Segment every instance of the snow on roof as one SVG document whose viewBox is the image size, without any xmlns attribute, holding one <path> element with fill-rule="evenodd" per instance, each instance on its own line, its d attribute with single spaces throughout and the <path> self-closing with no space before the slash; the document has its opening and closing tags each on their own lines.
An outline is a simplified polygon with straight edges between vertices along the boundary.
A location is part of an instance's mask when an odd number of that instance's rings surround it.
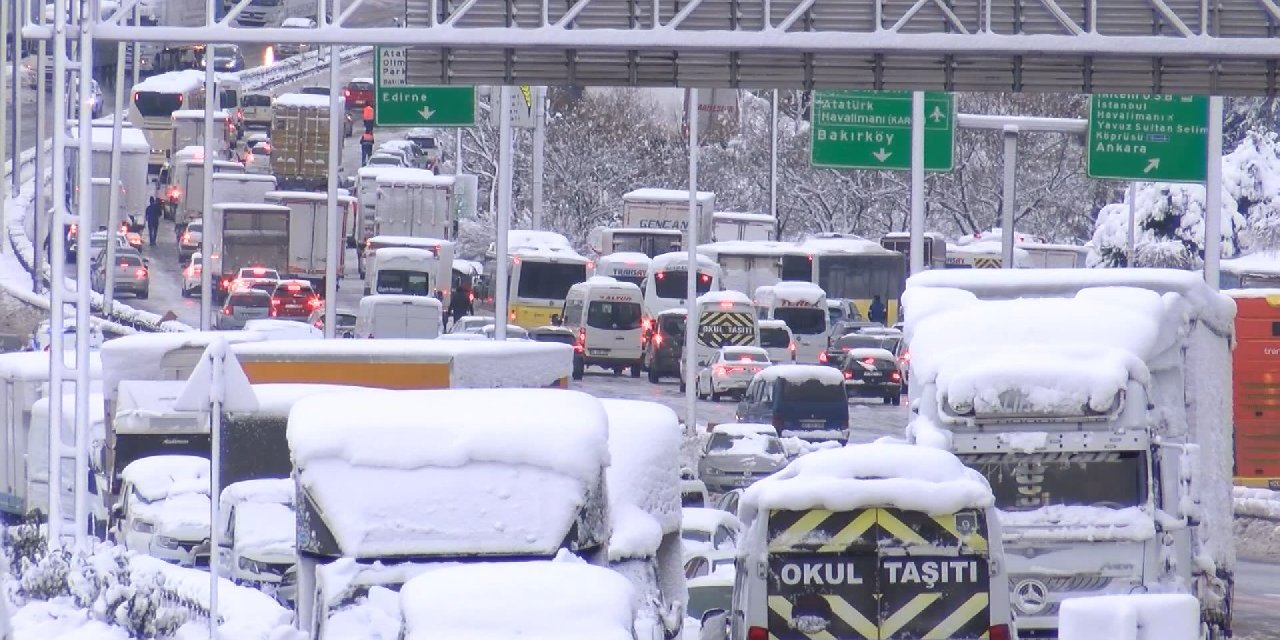
<svg viewBox="0 0 1280 640">
<path fill-rule="evenodd" d="M 402 168 L 404 167 L 384 166 L 366 166 L 358 168 L 357 175 L 361 178 L 372 178 L 374 179 L 383 172 Z"/>
<path fill-rule="evenodd" d="M 796 459 L 782 470 L 749 486 L 740 498 L 739 515 L 749 526 L 761 511 L 818 509 L 840 511 L 876 506 L 891 507 L 940 515 L 968 508 L 987 508 L 995 503 L 987 480 L 978 472 L 963 465 L 955 455 L 943 450 L 912 445 L 875 443 L 871 444 L 851 444 L 841 448 L 816 451 Z"/>
<path fill-rule="evenodd" d="M 293 480 L 285 478 L 266 478 L 241 481 L 228 485 L 221 491 L 220 503 L 224 509 L 230 505 L 248 502 L 260 502 L 293 505 L 296 497 L 296 486 Z"/>
<path fill-rule="evenodd" d="M 406 583 L 399 592 L 404 618 L 406 640 L 495 640 L 517 638 L 532 640 L 631 640 L 634 636 L 633 588 L 627 578 L 609 569 L 574 561 L 535 561 L 502 563 L 477 563 L 452 566 L 424 573 Z"/>
<path fill-rule="evenodd" d="M 727 290 L 723 291 L 712 291 L 698 296 L 696 301 L 698 305 L 705 304 L 725 303 L 738 304 L 752 306 L 752 300 L 744 293 L 732 290 Z"/>
<path fill-rule="evenodd" d="M 811 282 L 799 281 L 781 281 L 772 285 L 774 297 L 782 300 L 806 302 L 815 306 L 825 299 L 827 293 L 819 286 Z"/>
<path fill-rule="evenodd" d="M 211 180 L 221 182 L 249 182 L 276 183 L 276 178 L 272 175 L 262 174 L 232 173 L 216 172 L 211 176 Z M 327 199 L 327 194 L 323 193 L 316 194 L 305 192 L 289 192 L 271 191 L 264 194 L 264 196 L 268 196 L 272 194 L 285 194 L 296 197 L 298 193 L 307 196 L 318 196 L 323 199 Z"/>
<path fill-rule="evenodd" d="M 776 223 L 776 217 L 768 214 L 764 214 L 740 212 L 715 212 L 713 215 L 713 221 L 735 221 L 746 222 L 771 223 Z"/>
<path fill-rule="evenodd" d="M 757 322 L 759 329 L 787 329 L 789 332 L 789 327 L 784 320 L 761 319 Z"/>
<path fill-rule="evenodd" d="M 432 262 L 438 260 L 438 253 L 429 247 L 421 246 L 412 246 L 408 247 L 400 246 L 382 246 L 376 248 L 374 252 L 380 261 L 385 260 L 425 261 Z"/>
<path fill-rule="evenodd" d="M 173 71 L 151 76 L 142 80 L 137 84 L 133 85 L 133 92 L 184 93 L 195 90 L 203 85 L 205 74 L 203 70 L 189 70 Z"/>
<path fill-rule="evenodd" d="M 748 354 L 752 355 L 767 356 L 767 352 L 764 348 L 749 346 L 723 346 L 719 348 L 725 355 L 744 355 Z"/>
<path fill-rule="evenodd" d="M 308 339 L 322 339 L 324 335 L 323 331 L 309 323 L 301 321 L 276 319 L 272 318 L 249 319 L 244 326 L 244 330 L 262 334 L 269 340 L 287 339 L 291 340 Z"/>
<path fill-rule="evenodd" d="M 796 248 L 806 253 L 827 254 L 889 255 L 899 253 L 884 248 L 877 242 L 856 236 L 850 235 L 828 234 L 821 234 L 814 236 L 809 236 L 797 244 Z"/>
<path fill-rule="evenodd" d="M 766 424 L 744 423 L 721 423 L 712 428 L 712 434 L 717 433 L 735 437 L 744 437 L 752 435 L 767 435 L 777 437 L 777 433 L 776 428 L 771 425 Z"/>
<path fill-rule="evenodd" d="M 953 257 L 1002 256 L 1003 246 L 999 240 L 980 240 L 964 245 L 947 244 L 947 256 Z M 1015 261 L 1020 262 L 1028 257 L 1027 251 L 1022 247 L 1015 245 L 1014 249 Z"/>
<path fill-rule="evenodd" d="M 523 260 L 546 260 L 554 262 L 562 261 L 571 263 L 586 264 L 591 261 L 577 253 L 573 248 L 549 246 L 522 246 L 509 250 L 509 255 L 517 257 Z"/>
<path fill-rule="evenodd" d="M 852 348 L 845 352 L 846 355 L 855 359 L 865 358 L 869 357 L 874 358 L 890 360 L 895 360 L 894 354 L 886 349 L 881 348 L 863 347 L 858 348 Z"/>
<path fill-rule="evenodd" d="M 475 261 L 455 258 L 453 261 L 453 269 L 471 275 L 479 275 L 483 273 L 483 267 L 481 263 Z"/>
<path fill-rule="evenodd" d="M 376 307 L 384 305 L 409 305 L 419 307 L 432 307 L 438 311 L 442 306 L 440 301 L 433 297 L 395 294 L 371 294 L 361 298 L 359 304 L 359 311 L 366 315 L 372 312 Z"/>
<path fill-rule="evenodd" d="M 210 474 L 210 461 L 206 458 L 184 455 L 162 455 L 143 458 L 133 461 L 122 470 L 122 481 L 132 484 L 143 498 L 149 501 L 161 500 L 169 496 L 172 489 L 178 488 L 183 494 L 189 492 L 190 485 L 203 483 L 207 494 Z"/>
<path fill-rule="evenodd" d="M 998 244 L 1002 241 L 1003 236 L 1003 232 L 1002 228 L 996 227 L 989 230 L 957 237 L 955 245 L 969 245 L 980 242 L 994 242 Z M 1014 239 L 1015 243 L 1033 242 L 1041 242 L 1040 238 L 1033 235 L 1020 232 L 1014 232 Z"/>
<path fill-rule="evenodd" d="M 239 505 L 235 511 L 234 544 L 241 554 L 257 560 L 270 561 L 283 556 L 294 557 L 296 552 L 297 532 L 297 516 L 291 502 L 287 503 L 271 501 L 250 501 Z M 291 484 L 291 480 L 280 480 Z"/>
<path fill-rule="evenodd" d="M 660 254 L 652 258 L 650 264 L 650 271 L 654 273 L 672 270 L 688 271 L 688 252 L 678 251 Z M 718 264 L 709 257 L 699 254 L 698 259 L 699 271 L 705 270 L 714 271 L 719 269 Z"/>
<path fill-rule="evenodd" d="M 36 351 L 32 352 L 22 352 L 0 353 L 0 379 L 9 380 L 46 381 L 50 380 L 50 352 Z M 102 359 L 99 351 L 90 351 L 90 379 L 102 379 L 103 375 Z M 75 361 L 74 350 L 69 348 L 64 355 L 64 361 L 68 367 L 64 372 L 63 380 L 75 380 L 75 373 L 73 369 Z M 104 346 L 112 344 L 115 340 L 104 342 Z M 68 347 L 74 342 L 68 341 Z"/>
<path fill-rule="evenodd" d="M 272 106 L 279 107 L 311 108 L 328 110 L 330 106 L 331 96 L 297 93 L 285 93 L 276 97 Z"/>
<path fill-rule="evenodd" d="M 834 367 L 818 365 L 777 364 L 760 371 L 756 376 L 764 380 L 771 380 L 784 379 L 791 382 L 797 382 L 815 380 L 826 385 L 845 384 L 842 372 Z"/>
<path fill-rule="evenodd" d="M 663 534 L 678 531 L 680 527 L 681 511 L 679 461 L 682 438 L 678 417 L 670 408 L 652 402 L 628 400 L 601 399 L 609 421 L 609 448 L 611 463 L 607 473 L 609 497 L 614 523 L 609 548 L 610 561 L 636 557 L 651 557 L 656 555 Z M 623 507 L 637 509 L 640 513 L 639 526 L 627 526 L 621 517 Z"/>
<path fill-rule="evenodd" d="M 1280 252 L 1266 251 L 1261 251 L 1231 259 L 1222 259 L 1219 265 L 1222 271 L 1233 273 L 1253 273 L 1280 274 Z"/>
<path fill-rule="evenodd" d="M 746 255 L 753 256 L 777 256 L 797 252 L 797 247 L 795 243 L 783 241 L 760 241 L 730 240 L 698 245 L 697 250 L 702 253 L 712 256 Z"/>
<path fill-rule="evenodd" d="M 609 276 L 597 275 L 589 277 L 586 281 L 572 285 L 571 290 L 576 289 L 580 290 L 588 287 L 599 288 L 604 287 L 619 292 L 628 292 L 637 296 L 641 296 L 641 290 L 635 283 L 621 281 Z"/>
<path fill-rule="evenodd" d="M 120 140 L 122 152 L 137 152 L 150 151 L 150 145 L 141 129 L 130 126 L 122 126 Z M 95 127 L 91 129 L 90 142 L 93 151 L 111 151 L 113 147 L 113 131 L 111 127 Z M 69 133 L 71 143 L 78 143 L 79 128 L 70 128 Z"/>
<path fill-rule="evenodd" d="M 264 384 L 253 384 L 252 389 L 257 402 L 257 409 L 253 411 L 254 415 L 286 418 L 294 404 L 304 398 L 316 395 L 341 393 L 360 390 L 359 388 L 343 385 L 286 383 L 268 383 Z"/>
<path fill-rule="evenodd" d="M 651 262 L 651 258 L 644 253 L 636 252 L 617 252 L 597 258 L 597 270 L 603 269 L 608 267 L 629 266 L 648 268 Z"/>
<path fill-rule="evenodd" d="M 175 120 L 204 120 L 205 109 L 179 109 L 171 113 L 171 118 Z M 226 119 L 230 115 L 224 110 L 219 109 L 212 112 L 215 119 Z"/>
<path fill-rule="evenodd" d="M 379 185 L 414 185 L 444 188 L 450 188 L 454 186 L 456 180 L 454 176 L 447 175 L 437 176 L 432 171 L 424 169 L 397 167 L 392 167 L 380 172 L 376 176 L 376 180 Z"/>
<path fill-rule="evenodd" d="M 288 17 L 283 20 L 280 27 L 287 28 L 310 28 L 314 26 L 314 20 L 307 17 Z"/>
<path fill-rule="evenodd" d="M 521 247 L 557 247 L 572 249 L 571 245 L 565 236 L 552 232 L 514 229 L 508 231 L 508 246 L 509 252 Z"/>
<path fill-rule="evenodd" d="M 740 528 L 741 523 L 735 515 L 721 509 L 692 507 L 684 507 L 681 514 L 681 529 L 686 530 L 712 532 L 721 525 L 732 528 Z"/>
<path fill-rule="evenodd" d="M 371 238 L 367 241 L 370 245 L 393 246 L 398 246 L 429 249 L 434 248 L 454 245 L 451 241 L 433 238 L 390 235 L 379 235 Z"/>
<path fill-rule="evenodd" d="M 686 190 L 679 190 L 652 188 L 640 188 L 624 194 L 622 198 L 624 202 L 688 202 L 690 198 L 690 192 Z M 712 192 L 697 191 L 696 199 L 701 203 L 713 201 L 716 193 Z"/>
</svg>

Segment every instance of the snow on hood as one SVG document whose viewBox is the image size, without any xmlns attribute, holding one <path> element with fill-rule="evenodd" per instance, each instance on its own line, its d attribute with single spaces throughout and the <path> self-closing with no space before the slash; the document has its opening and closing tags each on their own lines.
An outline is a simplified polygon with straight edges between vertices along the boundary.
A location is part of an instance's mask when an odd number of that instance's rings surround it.
<svg viewBox="0 0 1280 640">
<path fill-rule="evenodd" d="M 157 526 L 157 531 L 161 533 L 184 533 L 193 529 L 203 532 L 203 537 L 207 537 L 210 527 L 210 503 L 207 484 L 204 493 L 190 492 L 170 496 L 161 502 L 147 505 L 147 510 Z"/>
<path fill-rule="evenodd" d="M 257 503 L 271 503 L 293 505 L 296 495 L 296 486 L 293 480 L 277 478 L 266 478 L 241 481 L 230 484 L 221 491 L 220 504 L 224 509 L 234 505 L 248 502 Z"/>
<path fill-rule="evenodd" d="M 712 433 L 722 433 L 736 438 L 763 435 L 777 437 L 777 433 L 776 428 L 771 425 L 766 424 L 748 423 L 721 423 L 712 428 Z"/>
<path fill-rule="evenodd" d="M 738 510 L 743 522 L 750 526 L 761 510 L 794 510 L 821 509 L 840 511 L 872 506 L 893 507 L 937 515 L 951 513 L 967 508 L 987 508 L 995 503 L 987 480 L 978 472 L 965 466 L 951 453 L 933 448 L 899 444 L 873 443 L 816 451 L 795 460 L 782 470 L 753 484 L 742 495 Z"/>
<path fill-rule="evenodd" d="M 1121 509 L 1087 506 L 1050 505 L 1032 510 L 1017 512 L 999 510 L 998 514 L 1005 541 L 1016 541 L 1025 539 L 1031 541 L 1129 541 L 1139 542 L 1152 539 L 1155 535 L 1154 518 L 1141 507 L 1129 507 Z"/>
<path fill-rule="evenodd" d="M 849 356 L 855 359 L 866 358 L 868 357 L 885 360 L 895 360 L 893 353 L 884 348 L 864 347 L 852 348 L 845 352 Z"/>
<path fill-rule="evenodd" d="M 210 479 L 210 463 L 208 459 L 196 456 L 178 455 L 164 455 L 141 458 L 127 465 L 122 472 L 123 481 L 132 484 L 137 492 L 146 500 L 153 501 L 163 500 L 171 495 L 179 495 L 196 491 L 202 486 L 205 494 L 209 493 Z"/>
<path fill-rule="evenodd" d="M 282 557 L 293 557 L 296 549 L 297 527 L 296 513 L 290 504 L 263 502 L 248 502 L 237 507 L 235 513 L 234 534 L 234 543 L 240 553 L 259 560 L 266 560 Z"/>
<path fill-rule="evenodd" d="M 653 402 L 627 400 L 601 399 L 609 421 L 609 451 L 611 463 L 606 473 L 613 525 L 609 551 L 611 561 L 634 557 L 650 557 L 656 553 L 663 534 L 680 530 L 681 506 L 679 459 L 682 437 L 678 418 L 671 409 Z"/>
<path fill-rule="evenodd" d="M 510 640 L 517 637 L 526 640 L 632 640 L 634 614 L 631 585 L 625 578 L 612 570 L 583 563 L 567 562 L 514 562 L 460 565 L 422 574 L 406 583 L 400 591 L 401 607 L 405 618 L 405 640 Z"/>
</svg>

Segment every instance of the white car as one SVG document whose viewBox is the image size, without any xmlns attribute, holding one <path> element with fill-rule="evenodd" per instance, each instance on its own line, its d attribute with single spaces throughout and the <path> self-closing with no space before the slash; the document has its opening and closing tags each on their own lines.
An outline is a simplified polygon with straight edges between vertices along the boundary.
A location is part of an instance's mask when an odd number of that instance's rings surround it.
<svg viewBox="0 0 1280 640">
<path fill-rule="evenodd" d="M 223 489 L 220 502 L 219 525 L 220 537 L 217 558 L 224 576 L 229 576 L 237 583 L 249 586 L 279 585 L 284 574 L 296 562 L 296 515 L 294 505 L 297 490 L 293 479 L 251 479 L 234 483 Z"/>
<path fill-rule="evenodd" d="M 743 525 L 735 515 L 718 509 L 686 507 L 682 509 L 681 538 L 686 559 L 697 553 L 710 550 L 735 549 L 742 532 Z"/>
<path fill-rule="evenodd" d="M 462 316 L 449 325 L 449 334 L 478 333 L 486 326 L 494 324 L 494 317 L 490 316 Z"/>
<path fill-rule="evenodd" d="M 200 290 L 201 285 L 202 261 L 202 254 L 198 252 L 191 254 L 188 265 L 182 269 L 182 284 L 181 293 L 183 297 L 190 297 Z"/>
<path fill-rule="evenodd" d="M 408 167 L 402 156 L 385 153 L 373 153 L 366 164 L 366 166 L 373 167 L 379 166 L 386 167 Z"/>
<path fill-rule="evenodd" d="M 796 363 L 796 342 L 793 334 L 785 322 L 781 320 L 758 320 L 761 346 L 767 353 L 772 363 Z"/>
<path fill-rule="evenodd" d="M 163 455 L 142 458 L 130 463 L 122 472 L 122 486 L 119 501 L 111 512 L 111 532 L 116 542 L 135 552 L 148 554 L 159 559 L 185 566 L 202 566 L 208 563 L 208 550 L 210 503 L 210 463 L 206 458 L 182 455 Z"/>
<path fill-rule="evenodd" d="M 270 294 L 274 292 L 280 280 L 279 272 L 275 269 L 260 267 L 242 267 L 238 271 L 233 283 L 233 288 L 244 287 L 264 291 Z"/>
<path fill-rule="evenodd" d="M 711 431 L 711 437 L 707 440 L 698 464 L 699 476 L 712 491 L 725 491 L 744 488 L 786 466 L 789 459 L 774 427 L 766 424 L 730 424 L 717 424 Z"/>
<path fill-rule="evenodd" d="M 713 401 L 718 401 L 722 395 L 741 395 L 746 389 L 755 375 L 772 364 L 766 351 L 758 347 L 721 347 L 710 365 L 700 370 L 696 380 L 696 391 L 699 398 L 708 398 Z"/>
</svg>

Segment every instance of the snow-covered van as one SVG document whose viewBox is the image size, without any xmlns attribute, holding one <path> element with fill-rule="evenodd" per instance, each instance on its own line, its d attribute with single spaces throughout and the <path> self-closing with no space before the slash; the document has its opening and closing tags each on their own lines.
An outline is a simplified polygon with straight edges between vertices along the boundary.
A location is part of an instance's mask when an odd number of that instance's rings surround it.
<svg viewBox="0 0 1280 640">
<path fill-rule="evenodd" d="M 216 556 L 221 575 L 243 585 L 258 588 L 270 585 L 279 585 L 285 572 L 296 564 L 296 516 L 294 508 L 296 489 L 294 482 L 288 478 L 271 478 L 242 481 L 229 484 L 221 491 L 218 528 L 220 532 L 219 545 Z"/>
<path fill-rule="evenodd" d="M 209 558 L 210 514 L 210 463 L 207 458 L 181 455 L 162 455 L 143 458 L 130 463 L 123 471 L 121 499 L 111 510 L 110 532 L 115 542 L 132 551 L 184 566 L 207 566 Z"/>
<path fill-rule="evenodd" d="M 31 429 L 28 439 L 26 505 L 27 511 L 49 515 L 50 450 L 49 445 L 51 396 L 36 401 L 31 408 Z M 60 487 L 61 491 L 60 514 L 64 531 L 74 531 L 76 518 L 75 505 L 75 494 L 77 477 L 75 462 L 76 424 L 74 383 L 63 387 L 69 392 L 63 393 L 61 440 L 63 444 L 60 468 Z M 89 441 L 90 451 L 100 450 L 104 437 L 102 394 L 95 391 L 89 394 Z M 100 482 L 90 481 L 88 485 L 89 494 L 88 499 L 91 516 L 90 526 L 95 534 L 105 535 L 107 512 L 98 490 Z"/>
<path fill-rule="evenodd" d="M 652 260 L 643 285 L 645 317 L 651 318 L 666 309 L 684 306 L 688 290 L 688 254 L 684 252 L 671 252 L 656 256 Z M 720 290 L 720 268 L 711 258 L 699 255 L 698 259 L 695 292 L 700 296 L 707 293 Z"/>
<path fill-rule="evenodd" d="M 1229 637 L 1233 592 L 1231 356 L 1236 306 L 1191 272 L 1150 269 L 1116 270 L 934 270 L 912 277 L 903 300 L 910 313 L 906 331 L 911 351 L 911 398 L 918 411 L 906 434 L 917 443 L 953 449 L 963 462 L 989 479 L 1003 528 L 1013 606 L 1021 629 L 1042 636 L 1056 635 L 1061 604 L 1069 598 L 1148 592 L 1182 592 L 1197 596 L 1205 638 Z"/>
<path fill-rule="evenodd" d="M 611 522 L 611 533 L 608 548 L 609 566 L 629 579 L 633 585 L 637 616 L 664 630 L 667 637 L 678 637 L 683 621 L 683 612 L 687 598 L 682 560 L 681 521 L 682 506 L 679 462 L 682 437 L 679 419 L 671 409 L 653 402 L 611 399 L 601 399 L 609 420 L 610 465 L 607 474 Z"/>
<path fill-rule="evenodd" d="M 312 396 L 296 403 L 290 413 L 287 435 L 297 484 L 299 510 L 297 600 L 299 627 L 318 639 L 331 637 L 325 626 L 329 608 L 338 603 L 319 592 L 318 570 L 337 559 L 353 559 L 361 563 L 442 563 L 550 559 L 568 551 L 595 565 L 606 562 L 610 519 L 605 473 L 608 462 L 608 417 L 599 400 L 577 391 L 542 389 L 456 389 L 433 391 L 391 391 L 370 389 L 337 395 Z"/>
<path fill-rule="evenodd" d="M 187 380 L 152 381 L 126 380 L 119 383 L 112 424 L 113 428 L 110 443 L 114 452 L 114 468 L 123 469 L 133 462 L 150 456 L 169 455 L 210 456 L 211 439 L 207 415 L 203 412 L 179 410 L 175 406 L 187 384 Z M 110 478 L 112 484 L 119 483 L 119 478 Z"/>
<path fill-rule="evenodd" d="M 697 297 L 698 321 L 695 348 L 696 365 L 700 369 L 710 365 L 722 346 L 746 346 L 759 347 L 760 343 L 756 311 L 750 299 L 744 294 L 734 291 L 714 291 Z M 686 376 L 684 369 L 685 361 L 682 357 L 681 362 L 680 386 L 683 391 L 687 381 L 694 378 L 693 372 Z"/>
<path fill-rule="evenodd" d="M 405 339 L 430 339 L 439 337 L 442 311 L 440 302 L 436 298 L 413 295 L 375 294 L 365 296 L 360 300 L 354 334 L 354 338 Z"/>
<path fill-rule="evenodd" d="M 629 367 L 632 378 L 639 378 L 642 366 L 642 304 L 643 300 L 640 290 L 636 285 L 604 276 L 593 276 L 586 281 L 571 286 L 567 294 L 562 313 L 563 326 L 577 333 L 578 340 L 575 351 L 573 378 L 581 380 L 586 366 L 599 366 L 612 369 L 619 375 L 623 368 Z"/>
<path fill-rule="evenodd" d="M 984 478 L 947 452 L 926 447 L 876 443 L 818 451 L 799 458 L 779 472 L 752 485 L 742 495 L 738 513 L 746 527 L 737 564 L 731 611 L 709 611 L 703 614 L 702 639 L 754 640 L 758 638 L 938 638 L 1007 640 L 1013 637 L 1005 562 L 992 492 Z"/>
<path fill-rule="evenodd" d="M 763 309 L 762 318 L 784 321 L 790 329 L 795 339 L 795 358 L 798 363 L 815 364 L 820 363 L 820 356 L 827 349 L 829 336 L 831 331 L 825 293 L 819 286 L 810 282 L 782 281 L 770 286 L 763 286 L 756 289 L 753 301 L 758 310 Z"/>
</svg>

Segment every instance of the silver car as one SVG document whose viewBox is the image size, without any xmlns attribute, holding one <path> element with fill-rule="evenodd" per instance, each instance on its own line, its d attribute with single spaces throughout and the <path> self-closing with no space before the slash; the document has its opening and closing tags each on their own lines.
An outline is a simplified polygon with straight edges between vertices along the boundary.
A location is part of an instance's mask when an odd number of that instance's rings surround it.
<svg viewBox="0 0 1280 640">
<path fill-rule="evenodd" d="M 129 292 L 139 299 L 147 299 L 149 295 L 149 270 L 144 259 L 134 253 L 123 253 L 116 257 L 113 265 L 108 266 L 104 260 L 95 264 L 95 268 L 91 276 L 91 287 L 99 292 L 104 291 L 107 277 L 107 269 L 111 268 L 114 273 L 114 291 L 118 293 Z"/>
<path fill-rule="evenodd" d="M 249 320 L 269 318 L 272 296 L 264 291 L 245 287 L 236 289 L 229 294 L 214 320 L 214 327 L 221 330 L 236 329 L 242 329 Z"/>
<path fill-rule="evenodd" d="M 711 492 L 723 492 L 746 487 L 784 467 L 789 460 L 773 426 L 761 424 L 722 424 L 714 427 L 699 462 L 699 476 Z"/>
</svg>

